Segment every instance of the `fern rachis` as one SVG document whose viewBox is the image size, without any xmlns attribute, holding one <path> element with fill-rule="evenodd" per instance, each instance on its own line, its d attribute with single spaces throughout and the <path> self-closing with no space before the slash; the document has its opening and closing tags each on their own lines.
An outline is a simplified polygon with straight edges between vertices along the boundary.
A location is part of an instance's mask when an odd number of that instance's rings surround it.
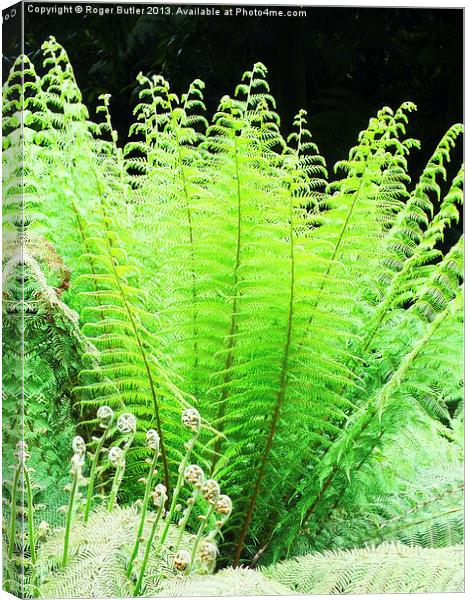
<svg viewBox="0 0 470 600">
<path fill-rule="evenodd" d="M 359 549 L 341 557 L 345 564 L 370 560 L 363 544 L 399 540 L 407 545 L 454 546 L 461 543 L 462 528 L 459 425 L 462 390 L 461 359 L 463 236 L 449 248 L 446 235 L 461 217 L 463 170 L 446 183 L 462 127 L 454 126 L 445 134 L 414 187 L 408 172 L 407 156 L 419 143 L 405 137 L 406 114 L 415 108 L 408 102 L 394 111 L 386 107 L 372 118 L 348 156 L 330 175 L 307 129 L 304 110 L 294 118 L 294 133 L 284 139 L 262 64 L 245 73 L 233 97 L 224 96 L 210 126 L 205 120 L 201 81 L 196 80 L 180 98 L 161 77 L 139 77 L 139 99 L 130 141 L 122 151 L 111 123 L 112 101 L 103 95 L 101 124 L 91 123 L 65 52 L 53 39 L 44 45 L 46 62 L 42 76 L 24 61 L 27 90 L 21 100 L 19 62 L 4 92 L 7 129 L 5 148 L 8 242 L 6 302 L 10 331 L 17 332 L 21 283 L 30 335 L 27 345 L 28 410 L 24 418 L 35 466 L 43 456 L 35 419 L 44 427 L 45 406 L 51 405 L 51 421 L 69 417 L 59 442 L 75 425 L 86 439 L 97 431 L 96 409 L 110 407 L 122 416 L 131 411 L 139 424 L 131 439 L 119 434 L 110 455 L 102 451 L 115 430 L 95 442 L 85 519 L 73 501 L 67 522 L 55 517 L 54 543 L 46 544 L 29 523 L 40 576 L 59 568 L 64 539 L 70 540 L 59 579 L 70 592 L 81 579 L 86 593 L 127 594 L 134 589 L 147 595 L 178 586 L 164 566 L 172 543 L 176 570 L 202 564 L 200 554 L 214 567 L 213 541 L 225 524 L 219 560 L 271 564 L 283 557 L 333 549 Z M 184 485 L 188 449 L 234 503 L 228 525 L 199 489 Z M 162 442 L 162 479 L 169 490 L 169 513 L 157 522 L 149 505 L 154 455 L 144 441 L 147 430 L 155 428 Z M 115 522 L 126 540 L 125 548 L 113 534 L 103 546 L 110 563 L 95 569 L 97 554 L 85 536 L 102 540 L 99 521 L 105 531 Z M 196 406 L 206 420 L 197 439 L 188 442 L 180 412 L 190 404 Z M 13 150 L 19 145 L 18 101 L 25 102 L 25 170 L 14 164 Z M 224 581 L 241 573 L 233 570 L 198 582 L 224 591 Z M 22 176 L 28 181 L 24 222 L 16 217 Z M 138 514 L 122 507 L 141 497 L 140 482 L 145 481 L 144 506 Z M 418 451 L 400 454 L 400 445 L 415 437 L 421 441 Z M 187 549 L 184 528 L 196 533 L 197 544 Z M 399 562 L 394 548 L 387 547 L 392 572 Z M 433 469 L 426 447 L 442 462 Z M 9 543 L 19 546 L 17 521 Z M 45 564 L 48 547 L 58 563 Z M 444 553 L 431 554 L 437 562 L 448 559 Z M 39 578 L 47 592 L 55 585 Z M 253 587 L 265 580 L 258 572 Z M 179 496 L 186 509 L 179 515 Z M 18 384 L 14 373 L 8 388 Z M 105 503 L 110 513 L 96 508 Z"/>
</svg>

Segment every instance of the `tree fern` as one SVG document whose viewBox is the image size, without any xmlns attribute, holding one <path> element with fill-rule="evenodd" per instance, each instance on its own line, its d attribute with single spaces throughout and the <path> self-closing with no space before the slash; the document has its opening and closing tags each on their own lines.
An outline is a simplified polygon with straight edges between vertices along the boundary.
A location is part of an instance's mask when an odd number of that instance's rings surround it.
<svg viewBox="0 0 470 600">
<path fill-rule="evenodd" d="M 205 426 L 194 442 L 198 462 L 232 499 L 234 510 L 226 526 L 220 553 L 221 562 L 272 562 L 302 551 L 357 547 L 386 540 L 431 546 L 455 545 L 461 541 L 461 455 L 453 456 L 462 386 L 463 236 L 449 247 L 448 228 L 458 226 L 463 194 L 463 169 L 454 168 L 454 154 L 463 126 L 452 125 L 431 155 L 416 183 L 410 180 L 408 161 L 420 143 L 405 136 L 408 117 L 416 108 L 412 103 L 380 109 L 360 134 L 349 155 L 330 173 L 309 132 L 305 110 L 296 114 L 291 135 L 284 137 L 262 63 L 245 72 L 232 97 L 224 95 L 212 119 L 207 118 L 201 81 L 195 80 L 184 95 L 175 94 L 163 77 L 138 75 L 139 97 L 129 143 L 122 149 L 112 123 L 113 99 L 103 94 L 95 123 L 85 107 L 65 50 L 52 38 L 43 45 L 44 64 L 36 68 L 23 56 L 16 62 L 4 89 L 5 138 L 4 142 L 6 230 L 5 293 L 9 332 L 21 339 L 23 314 L 29 329 L 27 396 L 32 420 L 44 426 L 44 402 L 52 401 L 54 426 L 74 419 L 85 438 L 100 428 L 94 409 L 105 406 L 138 416 L 138 430 L 132 445 L 122 436 L 115 439 L 118 454 L 125 439 L 127 468 L 124 475 L 106 460 L 94 474 L 93 506 L 113 482 L 118 501 L 129 503 L 140 495 L 133 476 L 148 475 L 146 430 L 157 430 L 161 446 L 163 479 L 170 492 L 171 525 L 176 509 L 175 485 L 183 500 L 201 501 L 201 492 L 182 486 L 182 443 L 191 444 L 180 411 L 191 404 L 199 409 Z M 58 575 L 69 594 L 78 589 L 82 563 L 93 569 L 99 555 L 84 538 L 86 527 L 72 525 L 71 563 Z M 141 584 L 125 580 L 136 575 L 124 561 L 125 551 L 114 534 L 102 545 L 119 573 L 112 594 L 129 594 Z M 412 431 L 421 441 L 447 457 L 449 469 L 432 469 L 422 452 L 408 464 L 397 450 Z M 106 593 L 109 573 L 102 564 L 96 578 L 85 573 L 87 593 Z M 148 593 L 161 587 L 159 558 L 144 578 Z M 17 402 L 21 374 L 12 370 L 7 392 Z M 196 532 L 205 531 L 189 508 L 181 521 Z M 393 470 L 387 452 L 411 471 L 408 480 Z M 37 465 L 42 452 L 33 426 L 29 439 Z M 15 162 L 23 124 L 25 167 Z M 369 560 L 369 551 L 341 555 L 341 561 Z M 382 546 L 395 569 L 400 561 L 393 546 Z M 54 586 L 58 567 L 50 563 L 43 570 L 54 574 L 47 586 Z M 207 584 L 223 592 L 223 575 Z M 18 344 L 6 362 L 12 367 L 19 353 Z M 348 591 L 351 582 L 343 578 L 338 585 Z M 214 508 L 205 515 L 212 525 Z"/>
</svg>

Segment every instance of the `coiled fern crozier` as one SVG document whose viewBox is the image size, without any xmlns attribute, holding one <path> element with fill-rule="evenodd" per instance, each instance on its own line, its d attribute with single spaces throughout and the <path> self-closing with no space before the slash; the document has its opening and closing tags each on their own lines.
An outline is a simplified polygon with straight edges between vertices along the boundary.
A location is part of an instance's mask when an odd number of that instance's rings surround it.
<svg viewBox="0 0 470 600">
<path fill-rule="evenodd" d="M 34 67 L 26 56 L 17 59 L 4 87 L 4 318 L 12 343 L 5 349 L 7 451 L 25 436 L 46 511 L 18 499 L 26 482 L 20 474 L 6 489 L 7 545 L 19 561 L 7 561 L 8 588 L 20 594 L 81 597 L 197 593 L 286 593 L 323 593 L 377 591 L 453 591 L 461 589 L 462 481 L 463 236 L 457 235 L 463 200 L 463 168 L 456 162 L 463 129 L 458 123 L 446 131 L 415 182 L 408 166 L 420 145 L 405 132 L 416 106 L 408 101 L 397 108 L 383 107 L 369 120 L 348 156 L 329 169 L 312 139 L 305 110 L 298 110 L 290 134 L 285 137 L 262 63 L 245 72 L 233 95 L 223 96 L 213 117 L 207 116 L 200 79 L 178 96 L 163 77 L 138 75 L 139 95 L 128 144 L 122 145 L 112 124 L 112 98 L 103 94 L 95 123 L 85 106 L 65 50 L 52 37 L 43 44 L 44 64 Z M 76 441 L 71 494 L 64 514 L 55 515 L 56 504 L 65 504 L 63 455 L 73 435 L 87 441 L 90 457 Z M 25 368 L 25 426 L 20 423 L 21 367 Z M 199 575 L 203 561 L 211 572 L 217 560 L 224 571 Z M 188 434 L 189 415 L 199 415 L 197 427 Z M 3 462 L 14 473 L 18 463 L 10 459 Z M 24 354 L 19 346 L 24 322 Z M 243 566 L 263 566 L 250 574 Z M 45 536 L 47 519 L 53 532 Z"/>
</svg>

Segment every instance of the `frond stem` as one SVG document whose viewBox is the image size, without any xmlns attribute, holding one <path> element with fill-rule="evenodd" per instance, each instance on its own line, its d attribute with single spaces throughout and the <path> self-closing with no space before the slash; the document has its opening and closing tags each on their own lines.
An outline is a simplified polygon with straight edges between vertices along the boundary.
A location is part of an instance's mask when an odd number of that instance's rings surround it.
<svg viewBox="0 0 470 600">
<path fill-rule="evenodd" d="M 280 380 L 275 409 L 273 414 L 269 431 L 261 463 L 258 469 L 258 474 L 254 489 L 250 500 L 236 548 L 233 563 L 234 568 L 238 565 L 244 545 L 244 543 L 253 515 L 258 496 L 260 492 L 262 482 L 266 472 L 268 460 L 272 447 L 281 410 L 287 389 L 288 367 L 293 329 L 294 292 L 295 272 L 294 239 L 293 221 L 294 217 L 292 191 L 290 197 L 290 292 L 286 340 L 282 359 Z"/>
<path fill-rule="evenodd" d="M 237 244 L 235 261 L 232 280 L 232 286 L 233 298 L 231 312 L 231 321 L 228 340 L 228 352 L 225 363 L 224 370 L 224 386 L 222 392 L 217 418 L 221 433 L 223 432 L 222 422 L 225 412 L 228 394 L 228 384 L 230 380 L 230 370 L 233 364 L 235 344 L 235 336 L 237 329 L 238 296 L 236 291 L 238 280 L 238 272 L 241 260 L 241 227 L 242 223 L 241 208 L 242 202 L 241 179 L 238 151 L 237 136 L 234 136 L 235 158 L 235 170 L 237 185 Z M 222 437 L 218 437 L 214 449 L 214 455 L 212 467 L 213 472 L 222 443 Z"/>
</svg>

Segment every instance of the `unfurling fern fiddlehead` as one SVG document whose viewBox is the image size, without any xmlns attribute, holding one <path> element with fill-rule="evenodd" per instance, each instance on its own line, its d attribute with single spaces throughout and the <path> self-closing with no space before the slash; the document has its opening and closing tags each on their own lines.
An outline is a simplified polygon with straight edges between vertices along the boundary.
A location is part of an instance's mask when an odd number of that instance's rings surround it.
<svg viewBox="0 0 470 600">
<path fill-rule="evenodd" d="M 84 511 L 84 522 L 87 523 L 91 509 L 94 486 L 96 471 L 105 440 L 113 420 L 114 414 L 111 408 L 107 406 L 101 406 L 97 412 L 97 417 L 99 422 L 99 426 L 104 430 L 100 438 L 96 439 L 97 442 L 88 480 L 88 485 L 86 503 Z"/>
</svg>

